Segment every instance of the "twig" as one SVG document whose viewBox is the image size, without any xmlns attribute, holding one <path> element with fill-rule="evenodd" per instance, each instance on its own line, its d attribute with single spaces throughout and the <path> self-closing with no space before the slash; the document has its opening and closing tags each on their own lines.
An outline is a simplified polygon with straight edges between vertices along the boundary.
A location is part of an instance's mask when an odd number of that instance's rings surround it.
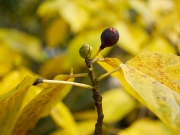
<svg viewBox="0 0 180 135">
<path fill-rule="evenodd" d="M 116 68 L 111 71 L 104 74 L 99 77 L 98 80 L 99 81 L 112 74 L 115 72 L 116 72 L 122 68 L 120 66 Z"/>
<path fill-rule="evenodd" d="M 102 131 L 103 119 L 104 118 L 102 106 L 102 96 L 100 94 L 98 85 L 98 81 L 95 75 L 94 69 L 93 67 L 92 60 L 90 58 L 86 58 L 85 61 L 86 64 L 89 70 L 89 77 L 91 80 L 92 85 L 93 87 L 92 92 L 93 90 L 93 97 L 96 109 L 97 109 L 97 116 L 98 114 L 97 122 L 95 126 L 95 128 L 94 135 L 100 135 Z"/>
<path fill-rule="evenodd" d="M 63 84 L 67 84 L 75 86 L 79 86 L 80 87 L 89 89 L 93 90 L 93 87 L 89 85 L 79 83 L 66 81 L 56 80 L 47 80 L 40 78 L 39 77 L 33 85 L 36 85 L 40 83 L 50 83 Z"/>
</svg>

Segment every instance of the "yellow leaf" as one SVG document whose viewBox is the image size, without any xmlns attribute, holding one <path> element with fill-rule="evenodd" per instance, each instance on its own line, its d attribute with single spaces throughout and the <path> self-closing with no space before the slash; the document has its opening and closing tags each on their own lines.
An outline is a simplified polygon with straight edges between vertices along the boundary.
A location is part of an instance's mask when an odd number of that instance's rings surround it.
<svg viewBox="0 0 180 135">
<path fill-rule="evenodd" d="M 143 53 L 136 56 L 136 57 L 130 60 L 125 64 L 127 64 L 148 75 L 171 88 L 177 92 L 180 93 L 180 57 L 177 56 L 177 55 L 162 53 Z"/>
<path fill-rule="evenodd" d="M 72 31 L 72 32 L 77 33 L 84 28 L 84 27 L 89 20 L 89 12 L 86 11 L 86 8 L 83 8 L 81 5 L 83 4 L 78 1 L 73 1 L 69 2 L 69 1 L 56 0 L 54 1 L 47 1 L 43 2 L 40 7 L 39 7 L 37 12 L 39 16 L 40 16 L 45 20 L 46 20 L 58 14 L 69 24 Z"/>
<path fill-rule="evenodd" d="M 58 9 L 61 3 L 61 2 L 56 0 L 54 1 L 43 1 L 39 6 L 37 10 L 37 14 L 44 20 L 42 21 L 46 21 L 52 17 L 53 17 L 58 14 L 58 10 L 60 9 Z"/>
<path fill-rule="evenodd" d="M 25 96 L 22 104 L 20 110 L 21 111 L 30 101 L 42 91 L 45 85 L 46 84 L 42 84 L 39 86 L 34 86 L 36 87 L 33 86 L 29 88 Z"/>
<path fill-rule="evenodd" d="M 0 69 L 0 77 L 2 77 L 8 73 L 9 71 L 13 69 L 13 67 L 20 64 L 22 60 L 21 55 L 16 52 L 12 50 L 8 44 L 3 41 L 0 41 L 0 66 L 1 64 Z"/>
<path fill-rule="evenodd" d="M 17 119 L 17 115 L 19 111 L 23 100 L 26 93 L 30 86 L 34 83 L 37 78 L 36 77 L 28 76 L 27 76 L 19 85 L 12 90 L 5 94 L 0 96 L 0 128 L 0 134 L 3 135 L 11 135 L 12 130 L 14 127 L 15 123 Z"/>
<path fill-rule="evenodd" d="M 149 42 L 148 43 L 147 45 L 144 45 L 143 51 L 150 52 L 160 52 L 169 53 L 176 54 L 176 51 L 174 46 L 167 41 L 168 40 L 160 36 L 157 36 L 155 37 Z"/>
<path fill-rule="evenodd" d="M 164 122 L 172 128 L 179 132 L 180 122 L 180 110 L 179 103 L 178 99 L 174 96 L 175 93 L 178 97 L 180 96 L 179 93 L 178 93 L 161 82 L 160 82 L 152 77 L 142 72 L 131 66 L 123 64 L 121 64 L 122 69 L 124 73 L 124 75 L 127 81 L 131 86 L 139 95 L 141 99 L 140 100 L 142 99 L 147 107 L 152 111 Z M 152 65 L 150 66 L 154 66 L 156 65 Z M 136 97 L 138 100 L 140 99 Z M 150 71 L 153 72 L 153 70 Z M 158 70 L 160 69 L 155 69 Z"/>
<path fill-rule="evenodd" d="M 51 135 L 89 135 L 93 134 L 95 126 L 96 120 L 97 119 L 93 119 L 91 120 L 87 120 L 80 122 L 77 123 L 78 133 L 77 134 L 73 134 L 69 131 L 68 130 L 64 130 L 60 129 L 50 134 Z"/>
<path fill-rule="evenodd" d="M 161 53 L 142 53 L 126 63 L 127 64 L 121 64 L 121 69 L 117 72 L 114 73 L 115 77 L 121 82 L 124 87 L 133 97 L 137 99 L 155 113 L 159 118 L 173 129 L 179 132 L 180 120 L 180 111 L 179 107 L 180 103 L 179 93 L 180 87 L 180 78 L 179 74 L 180 70 L 180 58 L 176 55 Z M 112 67 L 115 68 L 119 66 L 120 62 L 118 64 L 111 59 L 106 60 L 103 62 L 99 62 L 102 67 L 109 71 L 110 71 Z"/>
<path fill-rule="evenodd" d="M 19 68 L 10 72 L 4 77 L 0 83 L 0 95 L 8 92 L 12 89 L 24 79 L 27 75 L 27 74 L 30 75 L 34 75 L 31 71 L 24 67 L 19 67 Z M 33 98 L 42 90 L 42 86 L 45 84 L 41 84 L 41 87 L 37 86 L 38 87 L 31 87 L 28 89 L 24 99 L 22 103 L 20 111 L 32 98 Z M 10 84 L 12 85 L 9 85 Z"/>
<path fill-rule="evenodd" d="M 12 133 L 12 135 L 17 135 L 21 134 L 22 135 L 26 135 L 28 132 L 28 130 L 33 129 L 39 119 L 48 115 L 50 111 L 60 99 L 62 99 L 70 90 L 72 86 L 71 85 L 55 84 L 50 84 L 43 90 L 28 104 L 24 108 L 21 112 L 19 118 L 18 118 Z M 72 78 L 70 79 L 69 77 L 61 75 L 58 76 L 54 78 L 57 80 L 71 81 L 75 80 Z"/>
<path fill-rule="evenodd" d="M 89 19 L 89 15 L 85 8 L 84 8 L 76 1 L 67 2 L 69 1 L 63 1 L 61 5 L 58 7 L 59 11 L 59 13 L 65 21 L 66 20 L 70 25 L 71 29 L 74 33 L 78 33 L 80 31 L 85 27 L 86 23 L 88 23 Z"/>
<path fill-rule="evenodd" d="M 129 3 L 132 8 L 133 9 L 142 16 L 145 21 L 146 19 L 146 23 L 150 23 L 153 22 L 154 18 L 152 13 L 148 7 L 147 4 L 147 2 L 143 1 L 129 1 Z"/>
<path fill-rule="evenodd" d="M 121 119 L 122 118 L 134 109 L 136 105 L 134 99 L 124 91 L 123 90 L 118 88 L 118 89 L 109 90 L 102 94 L 103 100 L 102 100 L 104 116 L 104 122 L 106 123 L 110 123 L 115 122 Z"/>
<path fill-rule="evenodd" d="M 158 121 L 156 121 L 148 119 L 142 119 L 140 120 L 139 120 L 134 123 L 129 127 L 124 130 L 120 131 L 118 134 L 119 135 L 178 135 L 174 133 L 169 129 L 169 128 L 160 121 L 156 120 Z"/>
<path fill-rule="evenodd" d="M 57 46 L 58 44 L 62 42 L 65 37 L 66 37 L 68 33 L 67 34 L 68 28 L 68 26 L 66 22 L 61 19 L 56 19 L 58 20 L 53 21 L 49 28 L 47 29 L 46 34 L 47 45 L 53 47 Z"/>
<path fill-rule="evenodd" d="M 148 35 L 147 34 L 144 30 L 144 29 L 138 26 L 133 26 L 132 24 L 125 22 L 118 22 L 116 26 L 116 27 L 120 33 L 120 38 L 117 45 L 125 50 L 131 54 L 135 55 L 139 53 L 141 50 L 143 43 L 148 39 Z"/>
<path fill-rule="evenodd" d="M 8 92 L 11 90 L 24 79 L 27 75 L 27 74 L 30 75 L 34 75 L 32 72 L 24 67 L 20 67 L 16 70 L 14 70 L 10 72 L 5 76 L 4 77 L 0 83 L 0 95 Z M 12 85 L 9 85 L 10 84 Z"/>
<path fill-rule="evenodd" d="M 78 126 L 77 124 L 79 130 L 79 134 L 77 135 L 89 135 L 93 134 L 95 127 L 96 121 L 98 120 L 94 119 L 90 119 L 92 120 L 87 120 L 80 122 L 78 122 Z"/>
<path fill-rule="evenodd" d="M 91 119 L 96 119 L 97 117 L 96 111 L 94 110 L 86 110 L 88 111 L 76 112 L 78 113 L 73 113 L 73 115 L 77 121 L 78 120 Z"/>
<path fill-rule="evenodd" d="M 33 59 L 37 61 L 39 61 L 43 60 L 43 53 L 40 41 L 36 38 L 21 31 L 14 29 L 1 28 L 0 31 L 0 40 L 1 40 L 7 44 L 13 49 L 16 51 L 22 52 L 27 55 Z"/>
<path fill-rule="evenodd" d="M 64 130 L 68 131 L 68 134 L 71 135 L 77 135 L 78 133 L 78 131 L 76 123 L 69 109 L 61 102 L 59 102 L 51 111 L 51 115 L 54 120 L 62 130 Z"/>
<path fill-rule="evenodd" d="M 56 56 L 49 60 L 45 63 L 43 64 L 45 65 L 42 65 L 39 71 L 42 76 L 47 78 L 51 78 L 57 75 L 58 74 L 70 72 L 69 71 L 72 66 L 71 63 L 72 62 L 68 60 L 66 55 L 62 54 L 60 54 Z M 59 63 L 64 63 L 62 64 Z"/>
</svg>

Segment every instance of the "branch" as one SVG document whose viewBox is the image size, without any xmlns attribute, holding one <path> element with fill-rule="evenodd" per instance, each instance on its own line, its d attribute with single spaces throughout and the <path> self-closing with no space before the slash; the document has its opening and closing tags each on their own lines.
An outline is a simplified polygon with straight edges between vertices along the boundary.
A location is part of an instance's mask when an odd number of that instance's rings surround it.
<svg viewBox="0 0 180 135">
<path fill-rule="evenodd" d="M 94 135 L 100 135 L 102 131 L 103 119 L 104 118 L 102 106 L 102 98 L 100 94 L 98 85 L 98 81 L 95 75 L 93 64 L 92 60 L 90 58 L 86 58 L 85 61 L 86 64 L 89 70 L 89 77 L 91 80 L 92 85 L 93 87 L 92 92 L 93 90 L 93 97 L 96 109 L 97 109 L 97 116 L 98 114 L 97 122 L 95 126 L 95 128 Z"/>
</svg>

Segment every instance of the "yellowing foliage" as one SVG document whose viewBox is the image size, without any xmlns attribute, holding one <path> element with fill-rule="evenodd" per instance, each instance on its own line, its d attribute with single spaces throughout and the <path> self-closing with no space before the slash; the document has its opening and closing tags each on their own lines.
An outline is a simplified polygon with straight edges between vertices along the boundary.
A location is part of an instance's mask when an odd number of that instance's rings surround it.
<svg viewBox="0 0 180 135">
<path fill-rule="evenodd" d="M 119 75 L 119 79 L 121 82 L 125 87 L 129 93 L 133 95 L 135 98 L 141 102 L 157 115 L 158 117 L 170 127 L 179 132 L 180 122 L 179 124 L 180 118 L 180 111 L 179 102 L 180 104 L 179 95 L 179 82 L 180 78 L 179 73 L 180 59 L 178 56 L 170 54 L 160 53 L 143 53 L 138 55 L 134 58 L 135 59 L 130 60 L 125 64 L 120 64 L 122 71 L 121 70 L 118 72 L 123 72 L 123 76 Z M 112 65 L 117 65 L 115 61 L 112 59 L 109 60 L 113 63 L 107 62 L 107 64 Z M 99 65 L 103 66 L 106 70 L 111 70 L 105 66 L 101 64 Z M 121 78 L 125 78 L 126 82 L 121 81 L 123 79 Z M 118 73 L 114 73 L 117 77 L 119 73 L 117 72 Z M 131 87 L 127 87 L 127 83 L 129 86 Z M 106 59 L 105 62 L 107 61 Z"/>
<path fill-rule="evenodd" d="M 79 56 L 78 51 L 81 46 L 86 43 L 93 47 L 93 55 L 100 45 L 100 34 L 105 28 L 113 26 L 118 29 L 120 35 L 120 39 L 117 45 L 104 49 L 101 53 L 103 57 L 114 57 L 112 58 L 105 58 L 103 62 L 97 62 L 101 67 L 94 64 L 97 77 L 105 72 L 100 68 L 102 67 L 107 71 L 111 71 L 116 68 L 121 68 L 111 76 L 118 79 L 120 84 L 110 78 L 105 79 L 98 83 L 103 97 L 103 107 L 105 116 L 102 134 L 133 134 L 138 135 L 150 133 L 156 135 L 172 135 L 179 134 L 180 120 L 179 111 L 180 100 L 179 95 L 180 91 L 180 59 L 178 55 L 180 55 L 180 13 L 179 9 L 180 5 L 180 0 L 105 0 L 101 1 L 83 0 L 41 0 L 31 1 L 25 0 L 11 1 L 5 0 L 0 2 L 0 90 L 0 135 L 38 134 L 87 135 L 93 134 L 97 116 L 93 107 L 93 103 L 90 92 L 76 87 L 67 86 L 55 84 L 40 84 L 37 86 L 31 86 L 36 79 L 35 74 L 44 78 L 52 79 L 55 75 L 58 80 L 74 81 L 64 75 L 57 76 L 59 74 L 64 74 L 69 73 L 70 68 L 73 67 L 75 73 L 82 73 L 86 72 L 84 60 Z M 152 117 L 149 114 L 149 110 L 142 113 L 140 102 L 154 113 Z M 81 83 L 89 83 L 89 80 L 85 78 L 77 79 Z M 167 128 L 161 121 L 154 121 L 154 114 L 168 126 Z M 50 125 L 47 118 L 48 114 L 54 123 Z M 38 125 L 42 118 L 47 119 L 42 125 Z M 139 115 L 146 119 L 139 120 Z"/>
<path fill-rule="evenodd" d="M 17 120 L 18 114 L 23 101 L 25 95 L 30 86 L 34 83 L 37 78 L 36 77 L 28 76 L 23 80 L 23 82 L 17 86 L 12 90 L 5 94 L 1 95 L 0 96 L 0 123 L 1 127 L 0 130 L 0 134 L 5 135 L 11 135 L 14 127 Z"/>
<path fill-rule="evenodd" d="M 174 90 L 179 93 L 180 93 L 180 81 L 179 83 L 180 78 L 179 74 L 180 70 L 180 59 L 178 56 L 170 54 L 160 53 L 143 53 L 136 56 L 136 57 L 126 63 L 127 64 L 136 68 L 140 71 L 154 78 L 158 81 L 166 85 Z"/>
<path fill-rule="evenodd" d="M 135 108 L 136 104 L 136 103 L 133 98 L 129 96 L 126 92 L 121 89 L 112 89 L 114 90 L 110 90 L 102 94 L 103 100 L 102 102 L 103 106 L 103 110 L 104 114 L 106 117 L 104 118 L 104 122 L 111 123 L 116 122 L 116 121 L 121 119 Z"/>
<path fill-rule="evenodd" d="M 39 119 L 48 115 L 49 113 L 49 112 L 59 100 L 59 99 L 64 97 L 64 96 L 71 88 L 71 86 L 65 86 L 61 84 L 50 84 L 30 102 L 24 108 L 21 112 L 19 117 L 18 118 L 13 130 L 12 133 L 14 135 L 22 134 L 23 135 L 27 134 L 30 129 L 34 128 L 34 127 L 36 123 Z M 70 81 L 74 80 L 62 75 L 59 76 L 58 75 L 55 79 Z"/>
<path fill-rule="evenodd" d="M 118 135 L 135 135 L 133 134 L 140 135 L 162 135 L 160 134 L 167 135 L 177 135 L 175 134 L 170 130 L 168 129 L 166 125 L 164 125 L 161 121 L 157 121 L 148 119 L 142 119 L 140 120 L 139 120 L 134 123 L 128 128 L 124 130 L 119 132 Z"/>
</svg>

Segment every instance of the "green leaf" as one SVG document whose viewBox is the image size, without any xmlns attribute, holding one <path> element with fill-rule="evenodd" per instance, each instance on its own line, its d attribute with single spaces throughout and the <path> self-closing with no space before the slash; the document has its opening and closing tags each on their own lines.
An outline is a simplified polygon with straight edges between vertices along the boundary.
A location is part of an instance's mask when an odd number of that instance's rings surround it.
<svg viewBox="0 0 180 135">
<path fill-rule="evenodd" d="M 14 126 L 17 119 L 17 115 L 19 111 L 22 104 L 22 102 L 30 86 L 34 83 L 37 78 L 36 77 L 28 76 L 21 82 L 21 83 L 12 90 L 6 94 L 0 95 L 0 129 L 0 134 L 3 135 L 11 135 L 11 132 Z"/>
<path fill-rule="evenodd" d="M 13 135 L 20 135 L 18 134 L 24 135 L 28 134 L 28 130 L 30 130 L 34 128 L 36 124 L 39 119 L 48 115 L 50 111 L 58 102 L 61 99 L 69 92 L 72 86 L 71 85 L 55 84 L 49 84 L 45 89 L 41 91 L 41 93 L 36 96 L 30 103 L 25 106 L 21 113 L 13 130 Z M 70 79 L 69 77 L 61 75 L 58 76 L 54 78 L 57 80 L 71 81 L 75 80 L 72 78 Z"/>
</svg>

